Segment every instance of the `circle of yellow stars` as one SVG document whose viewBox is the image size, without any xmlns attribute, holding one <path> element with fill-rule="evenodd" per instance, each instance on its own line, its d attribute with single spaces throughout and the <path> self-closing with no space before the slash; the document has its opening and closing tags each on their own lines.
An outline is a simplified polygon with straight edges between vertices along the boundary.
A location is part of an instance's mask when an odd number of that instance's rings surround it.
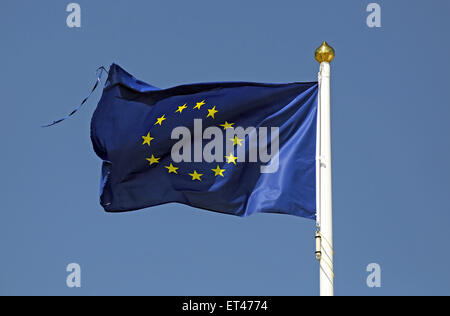
<svg viewBox="0 0 450 316">
<path fill-rule="evenodd" d="M 151 141 L 155 139 L 151 135 L 149 131 L 146 135 L 142 136 L 142 145 L 146 145 L 151 147 Z M 225 156 L 226 164 L 232 164 L 236 165 L 238 157 L 233 155 L 235 154 L 231 153 Z M 205 174 L 198 173 L 197 170 L 193 170 L 192 173 L 188 173 L 192 181 L 202 181 L 201 177 Z M 217 167 L 211 170 L 214 174 L 215 177 L 224 177 L 224 173 L 227 169 L 222 169 L 218 164 Z M 150 166 L 157 165 L 160 163 L 160 157 L 155 157 L 153 153 L 150 157 L 146 158 Z M 179 167 L 177 167 L 171 163 L 163 168 L 167 169 L 168 174 L 178 174 Z M 219 112 L 216 108 L 216 106 L 207 109 L 208 113 L 206 118 L 210 118 L 215 119 L 215 115 Z M 237 135 L 234 138 L 228 139 L 233 142 L 233 146 L 242 146 L 244 139 L 240 139 Z M 160 117 L 156 118 L 154 125 L 162 126 L 163 122 L 167 119 L 165 113 Z M 201 108 L 207 104 L 206 99 L 196 103 L 192 110 L 201 110 Z M 176 113 L 182 114 L 185 109 L 189 109 L 187 103 L 185 103 L 177 107 L 177 110 L 173 111 Z M 222 127 L 224 131 L 229 128 L 233 128 L 234 123 L 226 121 L 218 126 Z"/>
</svg>

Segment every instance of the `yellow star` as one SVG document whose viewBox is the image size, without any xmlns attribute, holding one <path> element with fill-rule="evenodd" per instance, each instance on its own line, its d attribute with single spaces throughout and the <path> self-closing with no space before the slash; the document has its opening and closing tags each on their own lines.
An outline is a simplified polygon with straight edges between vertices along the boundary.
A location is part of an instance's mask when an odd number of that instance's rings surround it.
<svg viewBox="0 0 450 316">
<path fill-rule="evenodd" d="M 171 162 L 169 166 L 165 166 L 165 168 L 167 168 L 169 173 L 173 173 L 177 174 L 177 169 L 179 169 L 179 168 L 172 165 L 172 164 Z"/>
<path fill-rule="evenodd" d="M 233 128 L 231 127 L 235 124 L 233 123 L 228 123 L 226 120 L 225 123 L 220 125 L 221 126 L 222 126 L 225 131 L 227 128 Z"/>
<path fill-rule="evenodd" d="M 200 102 L 197 102 L 195 107 L 194 108 L 194 109 L 197 108 L 200 110 L 201 106 L 205 104 L 205 100 L 204 100 Z"/>
<path fill-rule="evenodd" d="M 234 140 L 233 138 L 229 140 L 233 141 L 233 145 L 236 145 L 241 146 L 242 144 L 243 139 L 237 138 L 239 137 L 235 135 Z"/>
<path fill-rule="evenodd" d="M 178 109 L 174 112 L 176 113 L 177 112 L 182 113 L 182 112 L 186 107 L 187 109 L 187 105 L 185 104 L 181 106 L 178 106 Z"/>
<path fill-rule="evenodd" d="M 148 144 L 149 147 L 150 145 L 151 140 L 155 139 L 154 138 L 150 136 L 150 132 L 147 132 L 149 133 L 145 136 L 142 136 L 143 140 L 144 140 L 142 144 L 143 145 Z"/>
<path fill-rule="evenodd" d="M 201 176 L 203 176 L 203 174 L 200 174 L 195 171 L 197 170 L 194 170 L 194 173 L 191 173 L 188 175 L 192 176 L 192 180 L 195 181 L 193 180 L 197 180 L 201 181 Z"/>
<path fill-rule="evenodd" d="M 233 163 L 236 165 L 237 156 L 236 158 L 231 152 L 229 156 L 225 156 L 225 157 L 227 160 L 227 162 L 228 164 Z"/>
<path fill-rule="evenodd" d="M 165 115 L 165 113 L 162 117 L 158 118 L 157 117 L 157 122 L 153 125 L 155 125 L 159 124 L 161 127 L 161 123 L 165 120 L 166 120 Z"/>
<path fill-rule="evenodd" d="M 211 169 L 213 172 L 214 170 L 215 176 L 221 175 L 220 176 L 224 177 L 223 173 L 225 170 L 226 169 L 221 169 L 219 166 L 218 164 L 216 169 Z"/>
<path fill-rule="evenodd" d="M 151 158 L 146 158 L 147 162 L 148 160 L 150 164 L 151 165 L 155 163 L 159 163 L 159 159 L 161 158 L 158 158 L 154 157 L 153 153 Z"/>
<path fill-rule="evenodd" d="M 208 109 L 208 113 L 207 117 L 210 117 L 211 116 L 214 120 L 215 116 L 214 118 L 215 113 L 219 112 L 214 108 L 216 108 L 215 105 L 212 109 Z"/>
</svg>

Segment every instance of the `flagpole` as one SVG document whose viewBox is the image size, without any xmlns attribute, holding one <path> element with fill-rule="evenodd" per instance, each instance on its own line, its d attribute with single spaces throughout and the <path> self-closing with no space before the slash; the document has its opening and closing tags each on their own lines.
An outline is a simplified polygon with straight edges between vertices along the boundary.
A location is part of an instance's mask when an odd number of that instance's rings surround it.
<svg viewBox="0 0 450 316">
<path fill-rule="evenodd" d="M 320 64 L 319 79 L 319 92 L 317 118 L 317 132 L 316 183 L 317 224 L 316 243 L 316 256 L 319 261 L 320 271 L 320 296 L 334 296 L 333 249 L 332 216 L 332 187 L 331 156 L 331 131 L 330 108 L 330 63 L 334 58 L 335 54 L 334 49 L 324 42 L 315 52 L 315 58 Z"/>
</svg>

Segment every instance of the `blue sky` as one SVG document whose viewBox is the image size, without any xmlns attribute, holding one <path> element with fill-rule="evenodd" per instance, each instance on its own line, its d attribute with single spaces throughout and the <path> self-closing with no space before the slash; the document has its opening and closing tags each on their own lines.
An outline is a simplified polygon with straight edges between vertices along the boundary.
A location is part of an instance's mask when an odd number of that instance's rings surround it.
<svg viewBox="0 0 450 316">
<path fill-rule="evenodd" d="M 422 1 L 377 1 L 382 7 L 382 28 L 372 29 L 366 26 L 368 1 L 268 1 L 264 0 L 228 1 L 78 1 L 82 11 L 82 26 L 78 29 L 67 28 L 65 7 L 71 1 L 4 1 L 0 3 L 0 27 L 2 36 L 0 89 L 1 97 L 0 132 L 2 136 L 0 198 L 0 294 L 53 295 L 131 295 L 318 295 L 318 266 L 314 256 L 314 222 L 303 218 L 271 214 L 257 214 L 247 218 L 238 218 L 172 204 L 125 214 L 106 214 L 98 203 L 100 162 L 91 148 L 88 125 L 101 91 L 95 92 L 84 110 L 55 128 L 43 129 L 39 126 L 69 112 L 88 92 L 94 81 L 96 67 L 116 62 L 141 80 L 162 88 L 185 83 L 232 80 L 266 82 L 315 81 L 319 67 L 313 56 L 315 48 L 325 39 L 337 50 L 332 66 L 332 131 L 336 295 L 450 295 L 447 244 L 450 239 L 450 166 L 450 109 L 447 94 L 450 48 L 446 32 L 450 3 L 446 0 Z M 80 263 L 82 271 L 82 288 L 70 290 L 66 285 L 66 265 L 72 262 Z M 383 287 L 375 289 L 366 287 L 366 266 L 373 262 L 381 264 Z"/>
</svg>

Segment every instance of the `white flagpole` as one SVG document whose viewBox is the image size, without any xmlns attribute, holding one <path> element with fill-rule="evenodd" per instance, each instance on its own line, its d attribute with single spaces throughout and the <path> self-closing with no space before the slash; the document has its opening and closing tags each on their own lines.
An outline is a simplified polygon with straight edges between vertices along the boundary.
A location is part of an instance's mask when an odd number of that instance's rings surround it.
<svg viewBox="0 0 450 316">
<path fill-rule="evenodd" d="M 320 63 L 319 82 L 319 100 L 317 116 L 317 150 L 316 177 L 317 181 L 316 186 L 317 221 L 316 246 L 316 256 L 319 261 L 320 269 L 320 296 L 334 296 L 333 249 L 332 216 L 332 183 L 331 160 L 331 131 L 330 108 L 330 63 L 334 58 L 335 54 L 334 49 L 325 42 L 315 51 L 315 58 Z"/>
</svg>

